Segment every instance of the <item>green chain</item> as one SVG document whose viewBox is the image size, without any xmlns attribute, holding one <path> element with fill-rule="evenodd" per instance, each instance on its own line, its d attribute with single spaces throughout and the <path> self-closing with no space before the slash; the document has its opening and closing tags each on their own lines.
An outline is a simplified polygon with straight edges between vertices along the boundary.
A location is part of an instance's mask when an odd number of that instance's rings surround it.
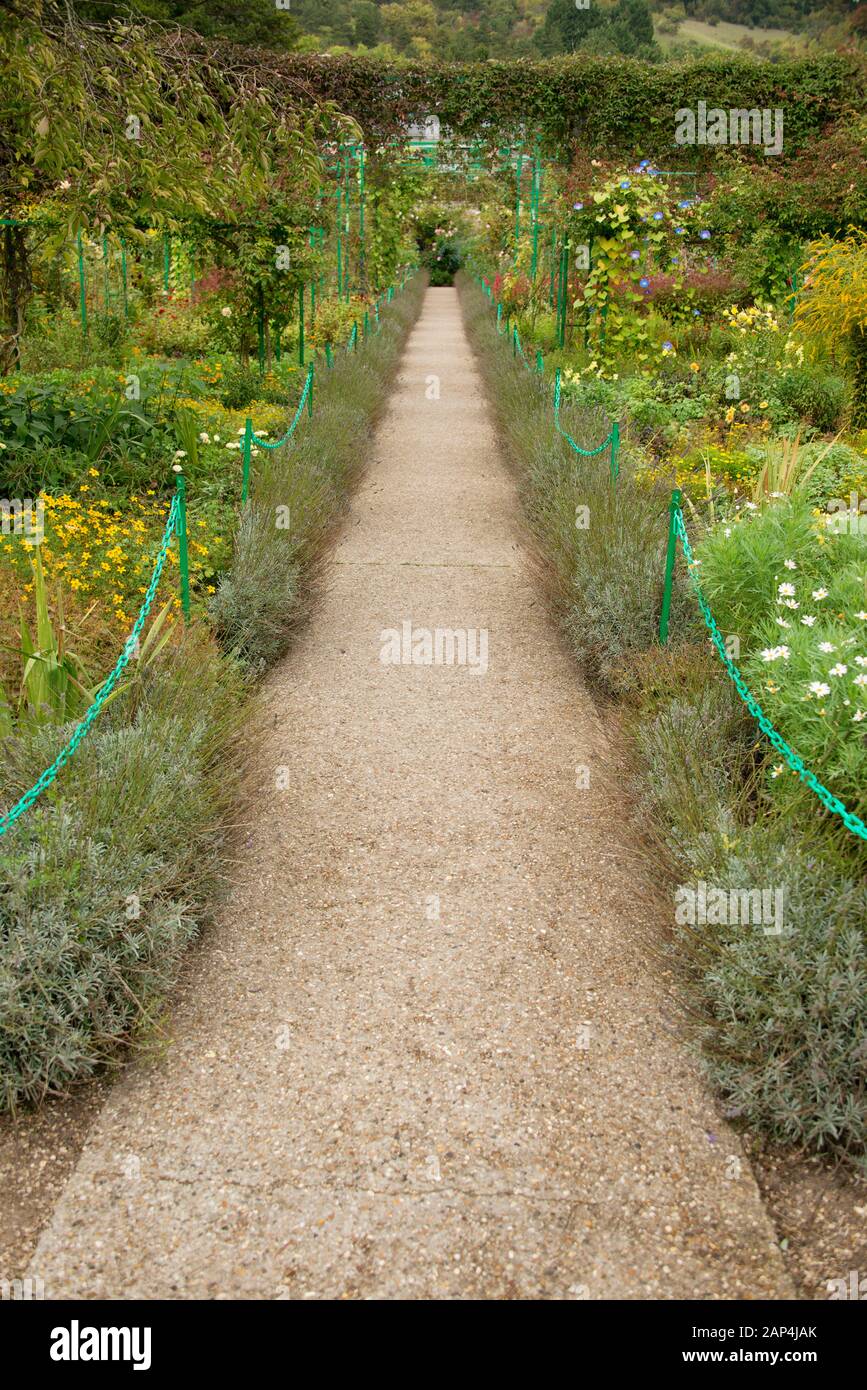
<svg viewBox="0 0 867 1390">
<path fill-rule="evenodd" d="M 561 387 L 560 374 L 560 369 L 558 368 L 555 375 L 554 398 L 554 410 L 555 422 L 557 430 L 568 442 L 577 453 L 585 457 L 593 457 L 599 455 L 615 441 L 616 430 L 614 426 L 604 441 L 596 448 L 592 450 L 584 449 L 576 443 L 568 432 L 563 429 L 560 422 Z"/>
<path fill-rule="evenodd" d="M 724 641 L 695 573 L 697 567 L 687 534 L 682 509 L 678 507 L 675 516 L 675 523 L 698 602 L 713 643 L 741 699 L 771 744 L 786 760 L 789 766 L 829 810 L 840 817 L 847 829 L 867 841 L 867 825 L 823 785 L 770 722 L 746 684 L 738 668 L 727 654 Z"/>
<path fill-rule="evenodd" d="M 298 423 L 306 403 L 312 385 L 314 370 L 312 364 L 308 371 L 305 383 L 294 419 L 284 435 L 278 441 L 270 443 L 261 438 L 254 433 L 251 434 L 251 440 L 261 447 L 268 449 L 276 449 L 282 447 L 292 435 Z"/>
<path fill-rule="evenodd" d="M 0 836 L 6 832 L 54 780 L 85 738 L 138 646 L 138 640 L 153 603 L 172 538 L 177 530 L 179 502 L 176 495 L 171 504 L 164 533 L 149 586 L 130 635 L 112 672 L 102 684 L 88 710 L 55 760 L 41 775 L 37 781 L 8 812 L 0 816 Z"/>
</svg>

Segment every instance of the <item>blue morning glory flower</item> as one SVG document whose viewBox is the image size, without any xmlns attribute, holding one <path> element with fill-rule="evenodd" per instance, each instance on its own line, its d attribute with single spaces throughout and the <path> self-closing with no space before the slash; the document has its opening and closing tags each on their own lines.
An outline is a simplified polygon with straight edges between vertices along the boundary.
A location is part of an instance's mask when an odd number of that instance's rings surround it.
<svg viewBox="0 0 867 1390">
<path fill-rule="evenodd" d="M 676 235 L 680 235 L 684 234 L 685 230 L 684 228 L 679 226 L 674 229 Z"/>
<path fill-rule="evenodd" d="M 630 186 L 630 182 L 628 179 L 621 181 L 620 186 L 621 189 L 628 189 Z"/>
<path fill-rule="evenodd" d="M 693 317 L 698 317 L 702 315 L 698 309 L 693 309 Z"/>
<path fill-rule="evenodd" d="M 631 250 L 629 254 L 632 260 L 639 260 L 641 255 L 640 251 L 636 250 Z"/>
<path fill-rule="evenodd" d="M 639 286 L 644 289 L 648 288 L 650 283 L 648 278 L 642 277 L 639 281 Z"/>
<path fill-rule="evenodd" d="M 673 346 L 672 341 L 666 340 L 662 346 L 664 352 L 673 351 Z"/>
<path fill-rule="evenodd" d="M 574 210 L 582 210 L 584 205 L 583 206 L 583 202 L 577 202 L 573 204 Z"/>
<path fill-rule="evenodd" d="M 705 229 L 700 231 L 699 235 L 701 239 L 710 239 L 711 235 L 710 231 Z"/>
<path fill-rule="evenodd" d="M 658 221 L 663 219 L 664 215 L 663 211 L 655 211 L 652 215 L 654 220 Z"/>
<path fill-rule="evenodd" d="M 683 199 L 678 204 L 678 209 L 687 209 L 692 205 L 690 199 Z"/>
</svg>

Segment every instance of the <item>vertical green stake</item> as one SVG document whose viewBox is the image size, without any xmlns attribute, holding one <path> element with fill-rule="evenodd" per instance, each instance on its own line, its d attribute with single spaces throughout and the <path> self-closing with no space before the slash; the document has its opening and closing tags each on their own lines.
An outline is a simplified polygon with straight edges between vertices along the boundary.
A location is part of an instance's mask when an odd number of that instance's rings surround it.
<svg viewBox="0 0 867 1390">
<path fill-rule="evenodd" d="M 516 168 L 516 200 L 515 223 L 514 237 L 515 241 L 514 258 L 514 262 L 517 263 L 518 255 L 520 231 L 521 187 L 521 182 L 523 166 L 523 154 L 519 147 Z"/>
<path fill-rule="evenodd" d="M 333 365 L 333 361 L 331 347 L 330 343 L 326 342 L 325 347 L 325 353 L 327 365 L 330 369 Z"/>
<path fill-rule="evenodd" d="M 125 245 L 125 241 L 121 238 L 121 264 L 122 282 L 124 315 L 128 319 L 128 286 L 127 261 Z"/>
<path fill-rule="evenodd" d="M 275 358 L 277 362 L 280 362 L 282 358 L 282 328 L 278 324 L 275 328 Z"/>
<path fill-rule="evenodd" d="M 338 183 L 336 194 L 337 202 L 336 225 L 337 235 L 337 298 L 342 299 L 342 250 L 341 227 L 341 192 L 339 182 Z"/>
<path fill-rule="evenodd" d="M 181 604 L 185 620 L 189 620 L 190 612 L 190 597 L 188 553 L 185 479 L 181 472 L 176 477 L 178 504 L 177 526 L 179 549 L 179 564 L 181 588 Z"/>
<path fill-rule="evenodd" d="M 536 367 L 540 375 L 544 373 L 544 358 L 541 350 L 537 350 L 536 357 Z"/>
<path fill-rule="evenodd" d="M 242 492 L 241 499 L 243 505 L 248 500 L 252 447 L 252 420 L 248 417 L 245 421 L 245 428 L 243 446 L 242 477 Z"/>
<path fill-rule="evenodd" d="M 308 417 L 312 419 L 313 411 L 314 374 L 314 365 L 312 362 L 309 371 L 309 387 L 307 403 Z"/>
<path fill-rule="evenodd" d="M 359 148 L 359 178 L 360 182 L 359 193 L 359 276 L 362 291 L 366 290 L 365 239 L 365 177 L 364 148 L 363 143 Z"/>
<path fill-rule="evenodd" d="M 610 472 L 612 485 L 616 483 L 619 471 L 620 423 L 616 421 L 612 423 L 611 436 Z"/>
<path fill-rule="evenodd" d="M 669 510 L 669 525 L 664 587 L 659 628 L 659 642 L 664 645 L 667 641 L 677 538 L 677 519 L 681 505 L 681 490 L 673 489 Z"/>
<path fill-rule="evenodd" d="M 170 280 L 171 250 L 170 237 L 166 234 L 164 237 L 163 277 L 164 285 L 164 290 L 168 293 Z"/>
<path fill-rule="evenodd" d="M 104 278 L 104 310 L 108 310 L 110 306 L 110 283 L 108 249 L 108 242 L 107 235 L 103 233 L 102 244 L 102 251 Z"/>
<path fill-rule="evenodd" d="M 365 339 L 369 336 L 370 328 L 369 315 L 367 309 L 365 309 L 363 320 L 363 331 Z"/>
<path fill-rule="evenodd" d="M 77 239 L 80 303 L 80 313 L 83 336 L 87 336 L 87 319 L 86 296 L 85 275 L 81 232 L 79 232 Z"/>
<path fill-rule="evenodd" d="M 353 332 L 351 336 L 351 339 L 354 349 L 357 350 L 358 336 L 358 325 L 357 320 L 354 320 Z"/>
<path fill-rule="evenodd" d="M 260 286 L 259 295 L 259 303 L 257 319 L 258 353 L 258 358 L 260 375 L 264 375 L 265 369 L 265 319 L 264 300 L 263 293 Z"/>
<path fill-rule="evenodd" d="M 304 287 L 303 284 L 299 287 L 299 336 L 298 341 L 299 365 L 303 366 L 305 359 L 304 328 Z"/>
</svg>

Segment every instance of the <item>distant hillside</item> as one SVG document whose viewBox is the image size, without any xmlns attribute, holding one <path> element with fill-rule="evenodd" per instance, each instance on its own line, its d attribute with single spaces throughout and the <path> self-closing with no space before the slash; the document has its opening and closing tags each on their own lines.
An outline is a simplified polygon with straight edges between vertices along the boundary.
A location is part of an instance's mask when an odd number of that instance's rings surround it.
<svg viewBox="0 0 867 1390">
<path fill-rule="evenodd" d="M 70 0 L 72 7 L 87 20 L 107 20 L 134 11 L 160 22 L 182 24 L 207 35 L 276 48 L 316 51 L 367 50 L 391 57 L 464 61 L 549 55 L 580 49 L 599 53 L 621 53 L 655 60 L 708 48 L 754 51 L 766 57 L 812 45 L 835 47 L 860 43 L 867 30 L 867 3 L 853 5 L 850 0 L 645 0 L 593 0 L 579 10 L 575 0 L 400 0 L 396 4 L 370 0 L 171 0 Z"/>
</svg>

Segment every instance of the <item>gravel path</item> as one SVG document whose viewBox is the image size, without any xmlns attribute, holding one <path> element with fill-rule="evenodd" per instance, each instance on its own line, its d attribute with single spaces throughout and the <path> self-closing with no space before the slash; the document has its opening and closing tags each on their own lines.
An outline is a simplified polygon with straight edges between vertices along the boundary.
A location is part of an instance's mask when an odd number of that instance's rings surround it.
<svg viewBox="0 0 867 1390">
<path fill-rule="evenodd" d="M 41 1238 L 30 1267 L 52 1297 L 778 1298 L 792 1293 L 749 1167 L 689 1059 L 665 974 L 646 944 L 661 939 L 671 912 L 642 865 L 617 776 L 617 756 L 556 632 L 522 550 L 518 501 L 496 441 L 452 289 L 429 290 L 363 482 L 332 559 L 325 596 L 293 652 L 268 683 L 265 733 L 250 754 L 262 794 L 227 910 L 196 953 L 171 1022 L 172 1043 L 160 1060 L 133 1067 L 113 1090 Z M 381 634 L 408 621 L 418 628 L 487 630 L 487 666 L 383 664 Z"/>
</svg>

